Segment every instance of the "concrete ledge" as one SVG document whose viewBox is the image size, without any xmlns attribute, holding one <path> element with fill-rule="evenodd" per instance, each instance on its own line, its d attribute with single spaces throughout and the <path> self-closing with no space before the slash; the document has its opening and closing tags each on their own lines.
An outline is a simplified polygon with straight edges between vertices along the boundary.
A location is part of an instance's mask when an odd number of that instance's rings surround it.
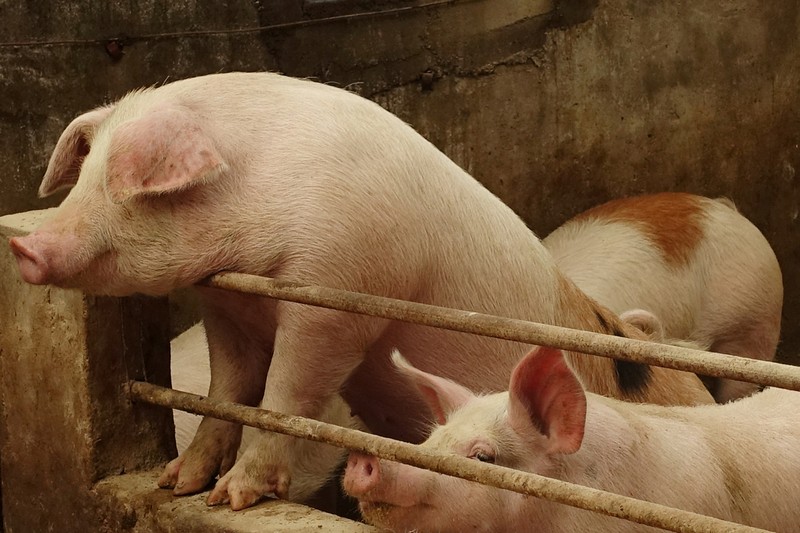
<svg viewBox="0 0 800 533">
<path fill-rule="evenodd" d="M 110 532 L 122 531 L 136 533 L 204 533 L 212 531 L 223 531 L 228 533 L 325 531 L 326 533 L 377 532 L 373 527 L 298 504 L 279 500 L 269 500 L 244 511 L 232 512 L 228 506 L 208 507 L 205 503 L 206 493 L 183 497 L 174 497 L 169 490 L 158 489 L 156 482 L 161 469 L 151 471 L 110 477 L 98 482 L 92 491 L 96 496 L 98 505 L 105 516 L 104 529 Z"/>
</svg>

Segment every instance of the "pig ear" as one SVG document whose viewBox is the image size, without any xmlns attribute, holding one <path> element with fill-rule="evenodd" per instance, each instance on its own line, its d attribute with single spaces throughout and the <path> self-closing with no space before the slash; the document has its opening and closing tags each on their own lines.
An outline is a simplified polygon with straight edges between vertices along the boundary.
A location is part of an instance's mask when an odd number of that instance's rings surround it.
<svg viewBox="0 0 800 533">
<path fill-rule="evenodd" d="M 69 124 L 60 137 L 52 154 L 46 171 L 38 191 L 39 197 L 46 197 L 60 190 L 74 186 L 77 182 L 84 158 L 88 155 L 90 148 L 90 143 L 96 129 L 112 110 L 112 107 L 102 107 L 86 113 L 76 118 Z"/>
<path fill-rule="evenodd" d="M 581 384 L 567 365 L 560 350 L 544 347 L 537 347 L 522 359 L 512 374 L 509 393 L 509 421 L 512 427 L 523 436 L 532 429 L 548 438 L 549 446 L 548 453 L 574 453 L 580 448 L 584 434 L 586 410 L 586 396 Z"/>
<path fill-rule="evenodd" d="M 213 142 L 196 118 L 187 110 L 172 108 L 164 108 L 149 113 L 141 118 L 124 123 L 115 130 L 112 137 L 107 166 L 107 189 L 114 203 L 121 203 L 134 196 L 145 194 L 162 194 L 189 188 L 210 180 L 225 170 L 226 166 Z"/>
<path fill-rule="evenodd" d="M 631 325 L 646 335 L 647 338 L 656 342 L 663 342 L 665 338 L 665 331 L 662 322 L 652 313 L 648 311 L 640 309 L 635 309 L 624 312 L 620 316 L 620 320 Z"/>
<path fill-rule="evenodd" d="M 447 417 L 453 412 L 475 396 L 471 391 L 453 381 L 430 374 L 413 367 L 397 350 L 393 350 L 392 359 L 398 370 L 414 382 L 421 392 L 423 397 L 436 418 L 437 423 L 441 425 L 446 423 Z"/>
</svg>

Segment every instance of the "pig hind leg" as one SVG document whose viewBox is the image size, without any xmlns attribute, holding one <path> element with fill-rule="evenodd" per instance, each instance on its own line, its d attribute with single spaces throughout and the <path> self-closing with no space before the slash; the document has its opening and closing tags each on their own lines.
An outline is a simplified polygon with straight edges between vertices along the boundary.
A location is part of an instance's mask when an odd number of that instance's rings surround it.
<svg viewBox="0 0 800 533">
<path fill-rule="evenodd" d="M 773 360 L 778 342 L 778 332 L 767 325 L 755 328 L 742 328 L 736 335 L 718 339 L 711 345 L 710 350 L 716 352 L 768 361 Z M 751 395 L 761 389 L 760 385 L 746 382 L 720 378 L 709 378 L 704 380 L 715 399 L 719 403 L 724 403 Z"/>
<path fill-rule="evenodd" d="M 300 502 L 307 502 L 322 486 L 336 475 L 337 468 L 342 465 L 346 457 L 347 450 L 342 448 L 302 439 L 294 439 L 295 462 L 292 466 L 292 477 L 288 495 L 288 500 Z M 363 431 L 366 429 L 358 418 L 351 415 L 350 409 L 341 396 L 336 395 L 321 413 L 320 421 Z"/>
</svg>

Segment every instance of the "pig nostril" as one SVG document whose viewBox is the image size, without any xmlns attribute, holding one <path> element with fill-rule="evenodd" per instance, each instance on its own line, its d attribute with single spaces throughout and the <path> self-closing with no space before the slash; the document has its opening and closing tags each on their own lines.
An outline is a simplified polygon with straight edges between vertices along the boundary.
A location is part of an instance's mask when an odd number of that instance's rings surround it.
<svg viewBox="0 0 800 533">
<path fill-rule="evenodd" d="M 18 240 L 12 238 L 9 242 L 12 253 L 17 259 L 28 260 L 33 260 L 30 253 L 28 251 L 24 246 L 25 245 L 20 244 Z"/>
<path fill-rule="evenodd" d="M 23 280 L 29 283 L 39 285 L 47 283 L 49 278 L 48 267 L 47 262 L 41 257 L 40 253 L 20 239 L 16 238 L 11 238 L 9 242 L 11 250 L 16 259 Z"/>
<path fill-rule="evenodd" d="M 367 476 L 371 476 L 373 472 L 373 465 L 371 464 L 367 464 L 366 467 L 366 472 Z"/>
<path fill-rule="evenodd" d="M 16 238 L 13 238 L 9 240 L 10 247 L 14 256 L 21 259 L 25 259 L 36 263 L 37 259 L 36 255 L 24 244 Z"/>
</svg>

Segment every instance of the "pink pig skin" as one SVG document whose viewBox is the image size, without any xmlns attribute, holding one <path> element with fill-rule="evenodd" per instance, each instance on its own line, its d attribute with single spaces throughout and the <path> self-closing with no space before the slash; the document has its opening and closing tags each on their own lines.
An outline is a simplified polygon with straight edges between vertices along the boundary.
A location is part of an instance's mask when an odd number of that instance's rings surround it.
<svg viewBox="0 0 800 533">
<path fill-rule="evenodd" d="M 693 341 L 713 351 L 766 360 L 773 360 L 780 335 L 783 290 L 781 270 L 774 253 L 764 235 L 726 199 L 712 199 L 685 193 L 662 193 L 614 200 L 581 213 L 551 233 L 543 242 L 554 257 L 559 268 L 587 294 L 617 313 L 633 308 L 647 309 L 658 317 L 669 337 Z M 758 387 L 750 383 L 712 379 L 710 383 L 716 400 L 724 402 L 753 393 Z"/>
<path fill-rule="evenodd" d="M 10 241 L 26 280 L 122 296 L 136 292 L 157 295 L 193 284 L 216 271 L 229 270 L 621 335 L 641 335 L 581 292 L 562 275 L 538 239 L 511 210 L 402 121 L 366 99 L 327 85 L 265 73 L 227 73 L 194 78 L 133 92 L 116 103 L 75 118 L 59 139 L 39 191 L 42 195 L 73 187 L 55 215 L 29 236 Z M 201 287 L 210 356 L 210 397 L 316 418 L 338 391 L 372 432 L 417 442 L 425 438 L 432 415 L 409 381 L 394 369 L 388 354 L 396 346 L 420 369 L 436 371 L 476 389 L 501 390 L 525 345 Z M 241 427 L 206 417 L 187 450 L 167 466 L 159 484 L 183 495 L 201 491 L 217 474 L 221 476 L 207 502 L 243 509 L 271 492 L 286 498 L 300 458 L 289 437 L 262 432 L 236 461 Z M 695 375 L 569 354 L 567 359 L 591 391 L 640 401 L 692 404 L 712 401 Z"/>
<path fill-rule="evenodd" d="M 423 447 L 505 466 L 777 532 L 795 531 L 800 521 L 800 508 L 795 500 L 800 486 L 800 428 L 796 422 L 800 393 L 773 388 L 727 405 L 672 407 L 628 403 L 584 392 L 557 349 L 536 348 L 520 362 L 511 377 L 509 392 L 477 397 L 460 385 L 420 371 L 396 357 L 400 370 L 415 379 L 432 409 L 447 412 L 447 422 L 435 428 Z M 344 490 L 359 500 L 359 508 L 368 522 L 395 532 L 451 532 L 624 533 L 653 532 L 662 530 L 479 484 L 358 453 L 351 452 L 343 480 Z"/>
</svg>

